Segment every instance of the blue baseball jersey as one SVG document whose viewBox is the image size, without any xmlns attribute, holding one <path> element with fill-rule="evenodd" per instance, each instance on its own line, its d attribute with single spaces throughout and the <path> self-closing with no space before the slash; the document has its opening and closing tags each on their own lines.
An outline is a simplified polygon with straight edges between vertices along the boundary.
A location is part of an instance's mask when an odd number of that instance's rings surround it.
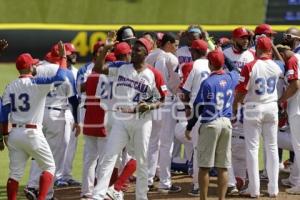
<svg viewBox="0 0 300 200">
<path fill-rule="evenodd" d="M 228 73 L 226 73 L 222 70 L 212 72 L 210 76 L 205 80 L 203 81 L 199 91 L 194 102 L 194 117 L 188 122 L 187 130 L 191 130 L 194 125 L 197 121 L 199 116 L 201 116 L 201 123 L 207 123 L 221 117 L 226 117 L 230 118 L 232 115 L 232 105 L 234 96 L 234 91 L 239 79 L 239 75 L 237 71 L 233 71 Z"/>
</svg>

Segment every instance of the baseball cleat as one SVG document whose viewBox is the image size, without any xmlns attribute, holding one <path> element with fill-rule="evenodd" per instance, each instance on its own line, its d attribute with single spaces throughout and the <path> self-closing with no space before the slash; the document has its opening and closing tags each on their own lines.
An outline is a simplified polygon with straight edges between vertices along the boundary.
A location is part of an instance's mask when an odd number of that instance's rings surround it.
<svg viewBox="0 0 300 200">
<path fill-rule="evenodd" d="M 239 193 L 239 191 L 236 186 L 232 186 L 227 188 L 227 193 L 225 193 L 229 196 L 238 195 Z"/>
<path fill-rule="evenodd" d="M 159 187 L 158 192 L 163 194 L 176 193 L 180 192 L 182 190 L 180 186 L 173 185 L 169 188 L 160 188 Z"/>
<path fill-rule="evenodd" d="M 68 183 L 68 186 L 81 186 L 81 183 L 80 182 L 73 179 L 69 179 L 65 181 Z"/>
<path fill-rule="evenodd" d="M 34 188 L 26 187 L 25 187 L 23 191 L 24 191 L 25 197 L 29 200 L 37 200 L 38 196 L 38 190 Z"/>
<path fill-rule="evenodd" d="M 296 195 L 300 195 L 300 186 L 294 186 L 294 187 L 287 189 L 286 190 L 287 193 L 290 194 Z"/>
<path fill-rule="evenodd" d="M 108 196 L 113 200 L 122 200 L 124 199 L 124 195 L 122 191 L 118 191 L 114 189 L 114 185 L 112 185 L 112 186 L 108 188 L 107 193 Z"/>
<path fill-rule="evenodd" d="M 260 195 L 259 194 L 255 195 L 251 195 L 249 191 L 248 192 L 248 188 L 245 188 L 245 189 L 239 192 L 239 195 L 243 197 L 254 198 L 259 198 Z"/>
<path fill-rule="evenodd" d="M 290 178 L 285 178 L 287 179 L 281 179 L 281 183 L 283 186 L 290 187 L 290 188 L 296 186 L 290 182 L 289 179 Z"/>
<path fill-rule="evenodd" d="M 65 187 L 69 186 L 68 182 L 67 182 L 62 179 L 58 179 L 54 182 L 54 186 L 59 187 Z"/>
<path fill-rule="evenodd" d="M 194 189 L 193 187 L 192 190 L 189 192 L 188 193 L 189 196 L 198 197 L 200 196 L 200 192 L 199 188 Z"/>
</svg>

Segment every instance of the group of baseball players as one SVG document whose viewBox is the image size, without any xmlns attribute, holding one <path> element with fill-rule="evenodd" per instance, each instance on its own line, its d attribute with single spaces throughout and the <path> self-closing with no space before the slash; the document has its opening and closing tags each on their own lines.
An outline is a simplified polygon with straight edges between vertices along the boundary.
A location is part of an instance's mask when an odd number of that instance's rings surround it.
<svg viewBox="0 0 300 200">
<path fill-rule="evenodd" d="M 34 59 L 29 53 L 20 54 L 15 63 L 20 76 L 8 84 L 1 98 L 1 127 L 0 150 L 8 147 L 10 163 L 9 167 L 10 171 L 7 183 L 7 196 L 9 200 L 17 200 L 19 182 L 23 175 L 27 161 L 31 159 L 30 177 L 24 190 L 26 198 L 30 200 L 55 200 L 53 187 L 65 187 L 72 186 L 81 187 L 81 200 L 123 199 L 129 181 L 136 181 L 135 195 L 137 200 L 147 200 L 148 191 L 156 191 L 162 194 L 181 193 L 181 187 L 172 183 L 172 163 L 177 155 L 185 151 L 183 156 L 189 164 L 189 173 L 192 177 L 191 189 L 187 195 L 206 200 L 208 195 L 209 176 L 215 174 L 218 178 L 218 199 L 222 200 L 228 195 L 240 195 L 246 197 L 257 198 L 261 195 L 260 188 L 260 181 L 267 180 L 267 195 L 272 198 L 276 198 L 279 192 L 279 183 L 290 188 L 285 191 L 290 194 L 300 194 L 300 137 L 297 132 L 300 127 L 300 60 L 300 30 L 294 27 L 286 30 L 279 45 L 274 46 L 273 40 L 276 33 L 269 24 L 261 24 L 253 31 L 240 26 L 234 29 L 230 38 L 219 38 L 216 43 L 201 26 L 191 25 L 180 34 L 155 32 L 145 32 L 138 39 L 132 26 L 123 26 L 117 31 L 110 31 L 105 41 L 98 41 L 93 46 L 93 56 L 91 61 L 76 70 L 77 51 L 73 44 L 60 42 L 54 44 L 43 60 Z M 80 182 L 72 178 L 72 165 L 76 152 L 78 135 L 82 132 L 84 138 L 82 178 Z M 263 142 L 264 171 L 259 172 L 259 159 L 260 135 Z M 290 160 L 283 165 L 282 150 L 291 151 Z M 279 180 L 280 169 L 291 172 L 288 178 Z M 0 51 L 5 50 L 8 45 L 7 41 L 0 39 Z"/>
</svg>

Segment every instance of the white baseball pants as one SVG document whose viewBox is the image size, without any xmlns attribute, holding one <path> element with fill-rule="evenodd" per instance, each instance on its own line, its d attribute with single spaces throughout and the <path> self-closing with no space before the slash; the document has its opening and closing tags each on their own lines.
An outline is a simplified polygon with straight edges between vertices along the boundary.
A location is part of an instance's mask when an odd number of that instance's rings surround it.
<svg viewBox="0 0 300 200">
<path fill-rule="evenodd" d="M 248 189 L 251 196 L 255 196 L 260 195 L 260 187 L 259 170 L 258 155 L 260 135 L 261 134 L 263 138 L 264 144 L 266 151 L 266 167 L 268 174 L 269 179 L 268 188 L 268 193 L 272 195 L 274 194 L 277 195 L 279 190 L 278 185 L 279 168 L 278 147 L 277 143 L 278 121 L 278 113 L 277 102 L 272 102 L 272 103 L 256 105 L 245 104 L 245 115 L 243 127 L 245 136 L 247 159 L 247 167 L 249 178 L 249 182 Z"/>
</svg>

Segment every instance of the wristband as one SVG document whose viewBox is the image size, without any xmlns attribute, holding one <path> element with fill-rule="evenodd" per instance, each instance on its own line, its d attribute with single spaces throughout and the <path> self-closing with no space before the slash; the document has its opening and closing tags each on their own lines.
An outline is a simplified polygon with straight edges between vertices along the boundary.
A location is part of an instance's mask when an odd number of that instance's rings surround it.
<svg viewBox="0 0 300 200">
<path fill-rule="evenodd" d="M 151 110 L 151 105 L 147 105 L 149 106 L 148 110 Z"/>
</svg>

